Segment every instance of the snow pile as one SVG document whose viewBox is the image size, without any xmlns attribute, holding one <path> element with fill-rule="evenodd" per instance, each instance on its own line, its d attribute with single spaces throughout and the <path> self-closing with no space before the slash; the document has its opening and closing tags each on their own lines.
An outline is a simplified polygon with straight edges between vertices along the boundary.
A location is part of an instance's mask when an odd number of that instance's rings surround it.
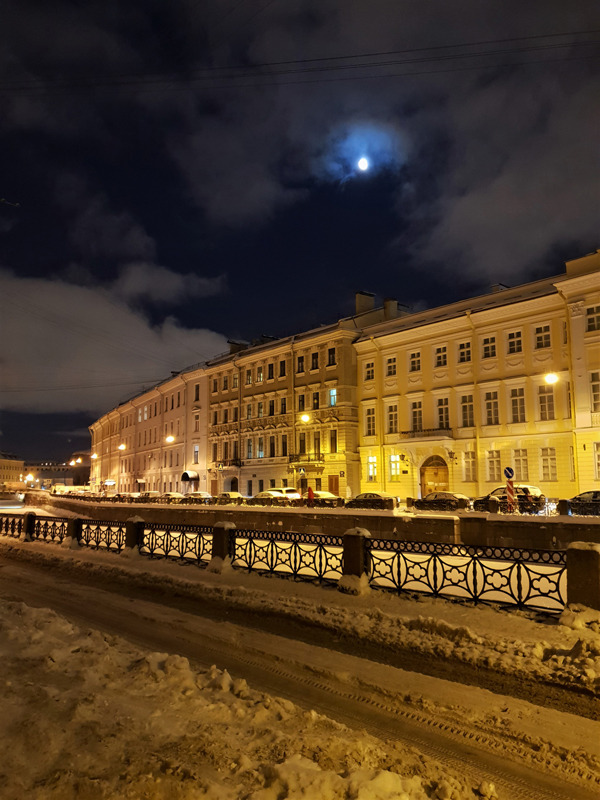
<svg viewBox="0 0 600 800">
<path fill-rule="evenodd" d="M 0 605 L 0 646 L 4 675 L 0 688 L 0 740 L 3 754 L 0 779 L 3 800 L 80 798 L 84 800 L 151 798 L 155 800 L 308 800 L 467 800 L 497 796 L 491 785 L 465 786 L 464 779 L 450 773 L 412 748 L 393 742 L 382 742 L 363 732 L 355 732 L 314 712 L 304 712 L 290 702 L 252 690 L 246 682 L 214 667 L 198 675 L 184 657 L 162 653 L 146 653 L 115 637 L 79 629 L 51 611 L 34 609 L 18 602 Z"/>
</svg>

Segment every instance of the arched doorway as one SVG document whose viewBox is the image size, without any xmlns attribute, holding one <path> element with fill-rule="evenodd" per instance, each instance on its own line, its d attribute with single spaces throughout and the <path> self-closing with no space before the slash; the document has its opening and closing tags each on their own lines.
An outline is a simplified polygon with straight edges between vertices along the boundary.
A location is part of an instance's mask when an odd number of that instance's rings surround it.
<svg viewBox="0 0 600 800">
<path fill-rule="evenodd" d="M 226 491 L 236 492 L 240 490 L 238 488 L 239 482 L 237 477 L 233 477 L 226 483 L 230 483 Z"/>
<path fill-rule="evenodd" d="M 445 461 L 439 456 L 431 456 L 425 460 L 421 466 L 420 473 L 421 497 L 425 496 L 431 492 L 440 491 L 449 491 L 449 476 L 448 467 Z"/>
</svg>

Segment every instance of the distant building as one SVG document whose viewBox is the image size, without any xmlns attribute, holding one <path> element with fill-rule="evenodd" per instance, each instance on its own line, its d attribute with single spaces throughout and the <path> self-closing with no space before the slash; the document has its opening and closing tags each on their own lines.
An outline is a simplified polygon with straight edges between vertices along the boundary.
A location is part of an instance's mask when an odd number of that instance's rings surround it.
<svg viewBox="0 0 600 800">
<path fill-rule="evenodd" d="M 279 341 L 265 338 L 251 344 L 230 342 L 230 351 L 208 362 L 188 368 L 108 412 L 92 425 L 92 487 L 112 491 L 239 491 L 246 495 L 280 485 L 329 490 L 344 497 L 371 488 L 404 497 L 450 489 L 476 497 L 505 482 L 504 468 L 513 468 L 516 482 L 536 484 L 550 497 L 569 497 L 589 488 L 600 488 L 600 251 L 567 263 L 567 274 L 512 288 L 496 285 L 490 294 L 413 314 L 390 299 L 375 309 L 372 294 L 357 292 L 354 316 Z"/>
<path fill-rule="evenodd" d="M 24 462 L 18 459 L 16 455 L 2 451 L 0 451 L 0 491 L 14 491 L 19 489 L 23 489 L 25 485 L 24 480 Z"/>
<path fill-rule="evenodd" d="M 29 461 L 24 463 L 24 471 L 27 478 L 27 486 L 41 489 L 50 487 L 57 484 L 63 484 L 67 486 L 82 486 L 89 483 L 91 462 L 90 457 L 90 450 L 74 452 L 65 462 L 47 461 Z"/>
</svg>

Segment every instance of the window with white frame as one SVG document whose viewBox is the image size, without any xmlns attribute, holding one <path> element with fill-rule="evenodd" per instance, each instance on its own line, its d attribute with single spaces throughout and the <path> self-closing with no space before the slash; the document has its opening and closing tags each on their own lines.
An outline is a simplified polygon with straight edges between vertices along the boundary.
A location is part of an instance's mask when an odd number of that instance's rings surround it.
<svg viewBox="0 0 600 800">
<path fill-rule="evenodd" d="M 463 474 L 465 482 L 473 482 L 477 480 L 477 475 L 476 470 L 477 466 L 476 461 L 476 453 L 472 451 L 467 451 L 463 453 Z"/>
<path fill-rule="evenodd" d="M 459 343 L 458 350 L 458 359 L 459 363 L 466 363 L 471 362 L 471 341 L 467 342 Z"/>
<path fill-rule="evenodd" d="M 492 358 L 496 357 L 496 341 L 495 336 L 491 336 L 483 338 L 482 343 L 482 358 Z"/>
<path fill-rule="evenodd" d="M 263 458 L 264 456 L 264 438 L 259 436 L 258 440 L 257 457 L 259 458 Z"/>
<path fill-rule="evenodd" d="M 388 406 L 388 415 L 388 434 L 394 434 L 398 432 L 398 408 L 397 404 L 393 404 Z"/>
<path fill-rule="evenodd" d="M 263 381 L 263 367 L 259 365 L 256 369 L 256 382 L 259 383 Z"/>
<path fill-rule="evenodd" d="M 436 348 L 435 353 L 435 367 L 440 367 L 447 366 L 447 346 L 441 346 Z"/>
<path fill-rule="evenodd" d="M 390 456 L 390 480 L 398 480 L 400 476 L 400 456 L 394 454 Z"/>
<path fill-rule="evenodd" d="M 535 349 L 545 349 L 551 347 L 550 329 L 550 325 L 546 325 L 542 326 L 535 327 Z"/>
<path fill-rule="evenodd" d="M 397 374 L 397 370 L 396 357 L 387 358 L 386 367 L 386 376 L 391 377 L 389 376 L 394 376 Z"/>
<path fill-rule="evenodd" d="M 515 449 L 513 452 L 514 467 L 515 473 L 515 480 L 518 482 L 528 482 L 529 478 L 528 463 L 528 456 L 527 449 Z"/>
<path fill-rule="evenodd" d="M 142 410 L 141 406 L 138 410 L 138 422 L 141 422 L 142 420 Z"/>
<path fill-rule="evenodd" d="M 233 374 L 232 379 L 232 388 L 236 389 L 239 385 L 238 373 L 237 372 Z"/>
<path fill-rule="evenodd" d="M 492 391 L 485 394 L 486 424 L 489 425 L 499 425 L 499 418 L 498 395 L 497 391 Z"/>
<path fill-rule="evenodd" d="M 193 463 L 198 465 L 199 461 L 199 445 L 194 445 L 193 450 Z"/>
<path fill-rule="evenodd" d="M 449 428 L 449 398 L 438 398 L 437 402 L 438 422 L 438 428 L 445 429 Z"/>
<path fill-rule="evenodd" d="M 370 408 L 366 410 L 366 415 L 365 436 L 375 436 L 375 408 Z"/>
<path fill-rule="evenodd" d="M 263 417 L 264 413 L 264 406 L 263 402 L 258 402 L 257 405 L 257 417 Z"/>
<path fill-rule="evenodd" d="M 591 406 L 592 412 L 600 412 L 600 372 L 593 372 L 590 377 L 591 387 Z"/>
<path fill-rule="evenodd" d="M 508 354 L 522 353 L 522 333 L 519 329 L 519 331 L 508 332 Z"/>
<path fill-rule="evenodd" d="M 554 391 L 552 386 L 547 385 L 543 385 L 538 388 L 540 419 L 542 421 L 555 419 L 554 406 Z"/>
<path fill-rule="evenodd" d="M 329 390 L 329 405 L 333 407 L 334 406 L 336 406 L 337 402 L 337 389 L 333 388 Z"/>
<path fill-rule="evenodd" d="M 473 394 L 461 396 L 461 409 L 462 427 L 474 427 L 474 405 Z"/>
<path fill-rule="evenodd" d="M 198 432 L 200 427 L 199 422 L 200 415 L 195 413 L 194 418 L 194 432 Z"/>
<path fill-rule="evenodd" d="M 365 363 L 365 381 L 369 381 L 374 379 L 374 362 L 369 362 Z"/>
<path fill-rule="evenodd" d="M 148 419 L 148 407 L 146 406 L 144 406 L 144 410 L 143 419 L 146 420 Z"/>
<path fill-rule="evenodd" d="M 377 478 L 377 456 L 369 456 L 367 464 L 368 466 L 368 481 L 375 481 Z"/>
<path fill-rule="evenodd" d="M 253 449 L 253 444 L 252 439 L 247 439 L 246 448 L 247 457 L 248 459 L 252 459 Z"/>
<path fill-rule="evenodd" d="M 552 447 L 541 448 L 540 454 L 541 456 L 541 476 L 543 481 L 557 481 L 556 449 Z"/>
<path fill-rule="evenodd" d="M 421 361 L 420 352 L 414 352 L 410 354 L 409 367 L 409 372 L 419 372 L 421 369 Z"/>
<path fill-rule="evenodd" d="M 518 388 L 513 388 L 510 393 L 511 403 L 512 423 L 525 423 L 525 403 L 524 388 L 520 387 Z"/>
<path fill-rule="evenodd" d="M 591 307 L 586 310 L 586 332 L 596 331 L 600 330 L 600 304 L 599 306 Z"/>
<path fill-rule="evenodd" d="M 600 442 L 594 442 L 594 452 L 595 472 L 595 476 L 596 480 L 600 480 Z"/>
<path fill-rule="evenodd" d="M 500 451 L 496 450 L 491 450 L 487 452 L 488 481 L 499 482 L 501 478 L 501 468 Z"/>
<path fill-rule="evenodd" d="M 421 431 L 423 428 L 422 403 L 421 401 L 413 401 L 411 404 L 411 413 L 412 431 Z"/>
</svg>

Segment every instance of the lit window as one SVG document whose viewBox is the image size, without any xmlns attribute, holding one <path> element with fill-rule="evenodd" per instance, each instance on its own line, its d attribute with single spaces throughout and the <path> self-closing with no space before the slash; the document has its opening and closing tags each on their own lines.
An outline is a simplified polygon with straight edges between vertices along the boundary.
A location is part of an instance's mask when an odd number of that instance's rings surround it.
<svg viewBox="0 0 600 800">
<path fill-rule="evenodd" d="M 390 455 L 390 479 L 395 480 L 399 479 L 400 473 L 400 455 Z"/>
<path fill-rule="evenodd" d="M 329 390 L 329 405 L 332 406 L 336 406 L 337 402 L 337 389 L 334 388 Z"/>
<path fill-rule="evenodd" d="M 528 455 L 526 449 L 515 449 L 513 453 L 515 473 L 515 480 L 518 482 L 526 482 L 529 480 L 528 463 Z"/>
<path fill-rule="evenodd" d="M 263 437 L 259 437 L 258 440 L 257 458 L 263 458 L 264 456 L 264 441 Z"/>
<path fill-rule="evenodd" d="M 315 410 L 319 409 L 320 401 L 320 396 L 319 392 L 313 392 L 312 399 L 312 406 L 313 410 Z"/>
<path fill-rule="evenodd" d="M 199 445 L 194 445 L 193 452 L 193 463 L 198 465 L 199 461 Z"/>
<path fill-rule="evenodd" d="M 251 439 L 247 439 L 247 457 L 248 459 L 252 459 L 253 448 L 253 444 Z"/>
<path fill-rule="evenodd" d="M 264 367 L 260 366 L 256 368 L 256 382 L 259 383 L 263 381 L 263 368 Z"/>
<path fill-rule="evenodd" d="M 238 388 L 239 384 L 238 373 L 234 373 L 232 377 L 232 388 Z"/>
<path fill-rule="evenodd" d="M 250 370 L 246 370 L 246 377 L 245 381 L 246 385 L 251 385 L 252 383 L 252 371 Z"/>
<path fill-rule="evenodd" d="M 377 478 L 377 460 L 376 456 L 368 456 L 368 481 L 375 481 Z"/>
</svg>

